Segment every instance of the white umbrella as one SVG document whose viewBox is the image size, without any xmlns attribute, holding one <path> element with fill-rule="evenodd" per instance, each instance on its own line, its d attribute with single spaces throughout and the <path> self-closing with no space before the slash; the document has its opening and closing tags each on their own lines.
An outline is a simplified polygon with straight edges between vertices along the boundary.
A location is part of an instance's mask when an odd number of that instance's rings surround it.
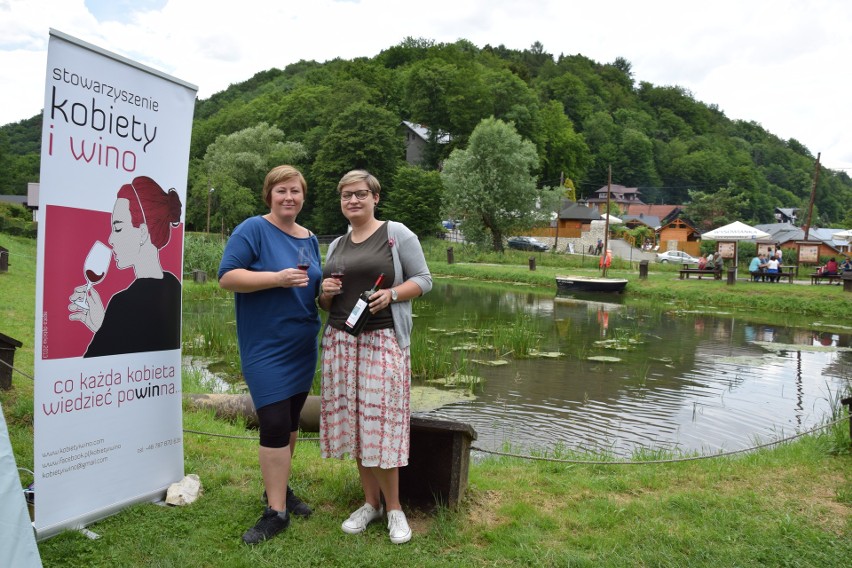
<svg viewBox="0 0 852 568">
<path fill-rule="evenodd" d="M 602 216 L 604 219 L 608 217 L 609 221 L 609 224 L 623 224 L 623 220 L 615 216 L 608 214 L 603 214 Z"/>
<path fill-rule="evenodd" d="M 727 225 L 717 228 L 701 235 L 703 239 L 727 241 L 752 240 L 770 238 L 770 234 L 738 221 L 736 221 Z"/>
<path fill-rule="evenodd" d="M 734 241 L 753 240 L 769 238 L 770 234 L 738 221 L 736 221 L 727 225 L 717 228 L 701 235 L 703 239 L 722 241 Z M 734 268 L 738 263 L 738 257 L 739 247 L 735 247 L 735 253 Z"/>
</svg>

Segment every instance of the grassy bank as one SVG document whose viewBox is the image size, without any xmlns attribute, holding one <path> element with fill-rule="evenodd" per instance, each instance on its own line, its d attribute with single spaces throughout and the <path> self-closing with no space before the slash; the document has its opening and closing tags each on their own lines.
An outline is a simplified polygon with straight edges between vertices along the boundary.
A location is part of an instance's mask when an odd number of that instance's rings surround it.
<svg viewBox="0 0 852 568">
<path fill-rule="evenodd" d="M 629 279 L 626 298 L 630 302 L 646 302 L 658 305 L 665 304 L 690 309 L 700 309 L 707 306 L 747 312 L 751 315 L 778 314 L 785 318 L 804 318 L 832 325 L 842 325 L 848 322 L 848 315 L 852 309 L 852 294 L 843 292 L 843 286 L 809 285 L 808 269 L 802 269 L 802 275 L 794 284 L 753 282 L 749 281 L 747 271 L 742 267 L 734 285 L 728 285 L 726 277 L 721 280 L 706 279 L 679 279 L 679 266 L 649 262 L 648 278 L 639 279 L 639 263 L 616 258 L 607 276 Z M 501 253 L 484 253 L 462 245 L 453 246 L 453 264 L 449 264 L 446 244 L 440 241 L 431 241 L 424 246 L 430 268 L 436 275 L 516 283 L 520 282 L 555 291 L 555 276 L 559 274 L 600 275 L 596 257 L 512 251 Z M 529 258 L 535 258 L 535 270 L 530 269 Z"/>
<path fill-rule="evenodd" d="M 627 301 L 666 304 L 689 309 L 699 309 L 704 306 L 746 311 L 751 315 L 776 314 L 784 318 L 804 318 L 795 325 L 805 324 L 809 320 L 831 325 L 843 325 L 852 309 L 852 294 L 843 292 L 842 286 L 809 285 L 808 269 L 804 268 L 796 284 L 780 283 L 756 283 L 748 281 L 746 264 L 742 263 L 735 286 L 728 285 L 726 279 L 678 279 L 679 265 L 650 262 L 647 279 L 639 280 L 639 262 L 615 258 L 608 275 L 629 280 Z M 430 269 L 437 276 L 530 285 L 549 290 L 555 290 L 555 275 L 562 274 L 600 275 L 597 257 L 507 250 L 502 253 L 486 251 L 467 245 L 429 238 L 422 244 Z M 186 267 L 203 269 L 211 276 L 215 274 L 221 254 L 221 240 L 200 234 L 187 235 Z M 448 263 L 448 251 L 451 247 L 454 263 Z M 535 260 L 535 270 L 530 270 L 530 258 Z"/>
<path fill-rule="evenodd" d="M 742 456 L 657 465 L 587 465 L 490 457 L 471 463 L 467 496 L 459 510 L 410 511 L 415 536 L 409 545 L 391 546 L 385 529 L 377 523 L 361 536 L 344 535 L 338 525 L 361 502 L 357 473 L 352 462 L 321 459 L 315 442 L 301 442 L 295 463 L 294 486 L 316 509 L 311 520 L 295 520 L 289 531 L 254 549 L 241 544 L 240 535 L 260 515 L 260 485 L 254 434 L 239 423 L 222 422 L 205 412 L 185 411 L 184 428 L 233 438 L 185 434 L 185 470 L 199 475 L 205 487 L 203 498 L 189 507 L 174 508 L 139 504 L 89 527 L 102 537 L 94 541 L 72 531 L 38 544 L 45 566 L 450 566 L 714 566 L 845 566 L 852 551 L 852 460 L 847 422 L 781 446 Z M 737 309 L 757 309 L 783 318 L 794 312 L 823 325 L 844 325 L 849 301 L 839 287 L 679 281 L 675 270 L 653 265 L 648 281 L 638 281 L 636 267 L 615 266 L 612 275 L 628 275 L 630 301 L 664 302 L 697 307 L 709 304 Z M 0 331 L 24 342 L 14 361 L 23 372 L 32 375 L 35 259 L 35 242 L 0 235 L 0 245 L 10 249 L 12 264 L 8 274 L 0 274 Z M 450 277 L 485 279 L 553 288 L 553 275 L 566 270 L 584 270 L 580 259 L 541 258 L 534 273 L 527 265 L 529 254 L 513 253 L 501 257 L 455 250 L 455 264 L 447 265 L 445 247 L 440 243 L 427 247 L 433 272 Z M 15 373 L 12 390 L 0 394 L 18 466 L 32 468 L 32 380 Z M 187 283 L 187 294 L 214 294 L 214 288 Z M 22 485 L 33 480 L 22 473 Z M 587 258 L 585 270 L 594 271 Z"/>
</svg>

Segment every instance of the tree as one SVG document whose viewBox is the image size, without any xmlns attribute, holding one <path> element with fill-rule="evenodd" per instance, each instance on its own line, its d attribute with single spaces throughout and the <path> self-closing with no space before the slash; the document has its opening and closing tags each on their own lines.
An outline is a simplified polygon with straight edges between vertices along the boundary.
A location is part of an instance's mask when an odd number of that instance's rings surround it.
<svg viewBox="0 0 852 568">
<path fill-rule="evenodd" d="M 492 116 L 506 122 L 511 122 L 520 135 L 529 139 L 533 139 L 539 120 L 538 116 L 540 103 L 536 93 L 518 77 L 507 70 L 480 70 L 481 82 L 486 87 L 483 98 L 479 101 L 480 108 L 468 116 L 476 117 L 471 126 L 475 127 L 484 116 Z M 465 93 L 463 100 L 468 99 Z"/>
<path fill-rule="evenodd" d="M 604 182 L 609 165 L 622 184 L 640 186 L 645 203 L 687 204 L 688 188 L 709 192 L 733 183 L 749 200 L 742 219 L 771 220 L 775 207 L 793 207 L 809 200 L 815 155 L 796 139 L 783 140 L 753 121 L 731 120 L 714 105 L 700 102 L 687 90 L 674 84 L 657 86 L 635 77 L 632 63 L 621 56 L 604 65 L 580 54 L 551 56 L 538 41 L 525 50 L 486 46 L 480 49 L 466 39 L 443 44 L 427 39 L 410 38 L 372 58 L 334 59 L 327 62 L 299 61 L 280 69 L 269 69 L 196 103 L 193 121 L 189 189 L 187 225 L 205 227 L 208 175 L 202 162 L 209 146 L 221 137 L 264 122 L 283 131 L 284 140 L 302 143 L 307 155 L 301 162 L 307 169 L 310 192 L 301 217 L 310 228 L 318 183 L 331 191 L 340 175 L 351 168 L 361 140 L 353 136 L 344 145 L 332 127 L 343 111 L 359 103 L 391 112 L 395 128 L 403 119 L 418 123 L 429 129 L 427 163 L 437 170 L 455 148 L 467 148 L 470 135 L 482 119 L 490 116 L 514 124 L 517 133 L 536 144 L 540 161 L 538 185 L 555 184 L 562 174 L 576 181 L 578 197 Z M 27 182 L 38 182 L 42 125 L 42 113 L 29 119 L 0 127 L 0 193 L 24 194 Z M 848 172 L 821 169 L 815 204 L 821 213 L 819 223 L 838 223 L 852 207 L 852 182 Z M 393 184 L 394 168 L 384 168 L 382 202 L 389 203 L 384 188 Z M 334 225 L 346 226 L 332 198 L 328 204 Z M 372 146 L 367 167 L 373 172 L 383 160 Z M 400 143 L 394 142 L 387 147 L 390 159 L 401 159 Z M 331 144 L 336 137 L 334 154 L 325 153 L 315 165 L 320 149 Z M 257 182 L 244 181 L 237 185 L 257 191 Z M 214 207 L 222 196 L 213 193 Z M 570 118 L 571 130 L 563 117 Z"/>
<path fill-rule="evenodd" d="M 440 175 L 437 171 L 428 171 L 414 166 L 401 166 L 397 171 L 393 181 L 393 191 L 389 197 L 380 201 L 379 208 L 383 218 L 401 222 L 420 237 L 432 236 L 440 229 L 441 211 L 440 207 L 443 200 L 443 188 Z"/>
<path fill-rule="evenodd" d="M 339 179 L 348 171 L 355 169 L 366 169 L 380 181 L 382 187 L 381 200 L 391 200 L 393 191 L 393 179 L 400 161 L 404 145 L 398 130 L 399 120 L 389 111 L 364 103 L 355 103 L 341 112 L 322 141 L 311 171 L 315 187 L 309 194 L 309 200 L 313 197 L 313 207 L 311 211 L 309 224 L 318 234 L 338 234 L 344 232 L 347 222 L 341 211 L 339 197 L 336 190 Z"/>
<path fill-rule="evenodd" d="M 211 204 L 211 228 L 222 228 L 227 232 L 249 216 L 263 212 L 267 207 L 260 197 L 265 175 L 272 167 L 282 164 L 291 164 L 299 168 L 306 155 L 301 143 L 285 142 L 283 131 L 264 123 L 226 135 L 219 136 L 208 148 L 202 161 L 193 163 L 195 169 L 190 175 L 191 182 L 187 206 L 187 217 L 198 228 L 203 217 L 205 228 L 208 198 Z"/>
<path fill-rule="evenodd" d="M 570 178 L 565 178 L 561 188 L 561 197 L 565 198 L 571 201 L 577 201 L 577 194 L 576 187 L 573 180 Z"/>
<path fill-rule="evenodd" d="M 653 142 L 642 132 L 632 128 L 624 128 L 621 134 L 616 157 L 613 163 L 613 169 L 618 172 L 619 179 L 624 183 L 632 186 L 649 185 L 657 185 L 661 182 L 655 168 L 653 152 Z"/>
<path fill-rule="evenodd" d="M 689 191 L 690 202 L 684 209 L 684 214 L 692 223 L 697 228 L 704 232 L 732 222 L 739 219 L 739 213 L 747 203 L 741 195 L 735 195 L 731 187 L 724 187 L 713 193 L 707 193 L 693 190 Z"/>
<path fill-rule="evenodd" d="M 535 211 L 540 192 L 536 188 L 535 171 L 538 165 L 537 153 L 533 144 L 518 135 L 513 125 L 491 117 L 480 122 L 471 135 L 468 146 L 465 150 L 455 149 L 449 157 L 441 174 L 445 190 L 444 209 L 464 218 L 462 230 L 466 239 L 483 245 L 489 242 L 494 251 L 503 251 L 503 237 L 517 229 L 528 229 L 542 216 Z"/>
<path fill-rule="evenodd" d="M 634 246 L 641 247 L 646 241 L 653 242 L 654 238 L 654 231 L 651 227 L 644 225 L 639 225 L 632 229 L 625 229 L 625 232 L 631 236 L 634 244 Z"/>
<path fill-rule="evenodd" d="M 556 101 L 551 101 L 542 107 L 541 118 L 541 125 L 537 139 L 537 143 L 542 169 L 541 175 L 543 179 L 549 181 L 557 179 L 562 175 L 575 179 L 581 179 L 591 161 L 589 150 L 582 136 L 576 133 L 570 120 L 562 110 L 562 105 Z"/>
</svg>

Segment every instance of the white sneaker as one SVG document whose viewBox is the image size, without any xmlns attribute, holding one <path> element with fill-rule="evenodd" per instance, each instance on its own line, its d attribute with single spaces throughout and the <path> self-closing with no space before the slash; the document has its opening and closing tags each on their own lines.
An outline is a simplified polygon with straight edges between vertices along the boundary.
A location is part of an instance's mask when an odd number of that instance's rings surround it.
<svg viewBox="0 0 852 568">
<path fill-rule="evenodd" d="M 412 532 L 407 522 L 405 514 L 400 510 L 390 510 L 388 513 L 388 526 L 391 543 L 400 544 L 410 541 L 412 536 Z"/>
<path fill-rule="evenodd" d="M 365 531 L 369 523 L 380 518 L 383 514 L 383 507 L 375 508 L 367 502 L 361 507 L 353 512 L 347 520 L 343 522 L 341 527 L 344 532 L 350 534 L 358 534 Z"/>
</svg>

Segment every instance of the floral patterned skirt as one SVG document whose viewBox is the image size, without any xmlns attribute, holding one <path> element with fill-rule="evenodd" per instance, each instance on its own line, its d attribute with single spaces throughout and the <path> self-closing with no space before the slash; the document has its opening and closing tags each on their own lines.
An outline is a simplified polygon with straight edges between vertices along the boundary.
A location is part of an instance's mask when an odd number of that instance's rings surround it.
<svg viewBox="0 0 852 568">
<path fill-rule="evenodd" d="M 320 426 L 321 456 L 342 458 L 348 453 L 364 466 L 387 469 L 407 466 L 410 446 L 410 384 L 411 378 L 409 349 L 400 349 L 393 329 L 366 331 L 356 337 L 327 325 L 322 340 L 322 376 Z"/>
</svg>

